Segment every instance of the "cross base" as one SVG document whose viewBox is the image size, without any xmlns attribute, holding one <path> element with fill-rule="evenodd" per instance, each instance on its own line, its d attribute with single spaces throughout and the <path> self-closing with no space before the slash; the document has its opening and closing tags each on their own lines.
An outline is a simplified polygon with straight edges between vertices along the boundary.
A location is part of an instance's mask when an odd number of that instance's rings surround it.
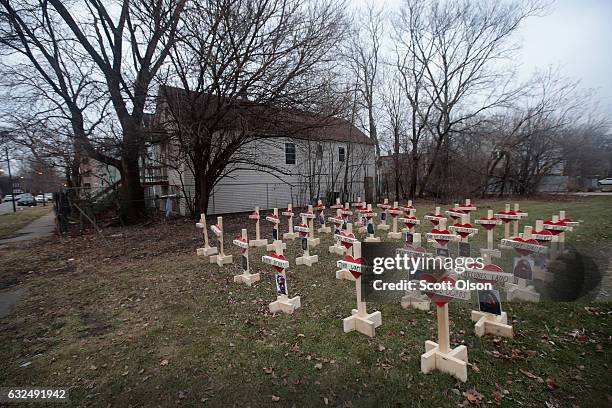
<svg viewBox="0 0 612 408">
<path fill-rule="evenodd" d="M 437 343 L 430 341 L 425 341 L 425 353 L 421 355 L 421 371 L 426 374 L 434 370 L 438 370 L 451 375 L 463 382 L 467 382 L 467 364 L 468 360 L 467 349 L 464 345 L 459 346 L 447 352 L 441 352 Z"/>
<path fill-rule="evenodd" d="M 253 274 L 249 273 L 242 273 L 244 274 L 236 275 L 234 277 L 234 282 L 237 283 L 243 283 L 247 285 L 247 286 L 251 286 L 254 283 L 260 280 L 260 274 L 258 273 Z"/>
<path fill-rule="evenodd" d="M 343 329 L 345 333 L 353 331 L 357 331 L 370 337 L 374 337 L 375 333 L 375 328 L 379 327 L 382 323 L 382 317 L 380 311 L 369 314 L 365 313 L 363 314 L 359 314 L 358 310 L 354 309 L 351 311 L 352 315 L 343 319 Z"/>
<path fill-rule="evenodd" d="M 285 295 L 281 296 L 278 296 L 276 301 L 269 303 L 269 309 L 271 313 L 275 313 L 280 312 L 287 314 L 293 314 L 294 311 L 301 306 L 300 296 L 297 296 L 290 299 Z"/>
<path fill-rule="evenodd" d="M 402 237 L 402 232 L 396 232 L 390 231 L 389 233 L 388 231 L 387 237 L 391 239 L 401 239 Z"/>
<path fill-rule="evenodd" d="M 514 301 L 519 300 L 536 303 L 540 301 L 540 295 L 535 289 L 532 285 L 525 286 L 521 286 L 517 284 L 511 283 L 506 283 L 505 286 L 507 294 L 507 301 Z"/>
<path fill-rule="evenodd" d="M 268 252 L 273 251 L 275 251 L 276 248 L 274 243 L 271 243 L 266 245 L 266 249 Z M 281 247 L 284 251 L 287 248 L 286 243 L 281 243 Z"/>
<path fill-rule="evenodd" d="M 317 228 L 317 232 L 322 233 L 331 233 L 331 227 L 329 226 L 323 226 L 318 229 Z"/>
<path fill-rule="evenodd" d="M 472 310 L 471 313 L 471 320 L 476 322 L 475 327 L 475 336 L 482 337 L 487 334 L 491 334 L 504 337 L 513 337 L 513 330 L 512 326 L 507 324 L 508 320 L 506 312 L 502 312 L 501 316 L 489 313 Z"/>
<path fill-rule="evenodd" d="M 331 245 L 333 246 L 329 246 L 329 251 L 330 253 L 334 253 L 339 255 L 343 255 L 345 254 L 347 250 L 344 246 L 340 245 Z"/>
<path fill-rule="evenodd" d="M 220 266 L 222 266 L 226 264 L 229 264 L 233 262 L 233 256 L 231 255 L 227 255 L 217 254 L 219 255 L 214 255 L 210 257 L 210 263 L 215 263 Z"/>
<path fill-rule="evenodd" d="M 312 266 L 313 264 L 318 262 L 318 255 L 311 255 L 307 256 L 303 255 L 305 256 L 297 257 L 295 260 L 296 265 L 301 265 Z"/>
<path fill-rule="evenodd" d="M 386 224 L 378 224 L 377 229 L 382 230 L 388 230 L 390 229 L 390 225 Z"/>
<path fill-rule="evenodd" d="M 401 305 L 403 309 L 414 308 L 420 310 L 428 311 L 430 308 L 430 303 L 429 299 L 423 296 L 412 294 L 407 294 L 401 298 Z"/>
<path fill-rule="evenodd" d="M 482 256 L 487 255 L 491 257 L 500 258 L 501 256 L 501 251 L 498 249 L 493 249 L 481 248 L 480 251 Z"/>
<path fill-rule="evenodd" d="M 258 239 L 254 240 L 250 240 L 249 243 L 249 247 L 260 247 L 268 245 L 268 243 L 267 239 Z"/>
<path fill-rule="evenodd" d="M 283 237 L 282 235 L 283 240 L 292 240 L 296 239 L 297 235 L 296 233 L 290 232 L 286 232 L 288 233 L 283 233 Z"/>
<path fill-rule="evenodd" d="M 218 253 L 218 251 L 217 247 L 213 247 L 207 246 L 208 247 L 197 248 L 196 251 L 196 255 L 199 256 L 209 256 L 214 255 Z"/>
<path fill-rule="evenodd" d="M 381 242 L 381 241 L 380 237 L 366 237 L 364 241 L 367 242 Z"/>
<path fill-rule="evenodd" d="M 310 248 L 313 248 L 319 245 L 320 243 L 320 238 L 308 238 L 307 240 Z"/>
</svg>

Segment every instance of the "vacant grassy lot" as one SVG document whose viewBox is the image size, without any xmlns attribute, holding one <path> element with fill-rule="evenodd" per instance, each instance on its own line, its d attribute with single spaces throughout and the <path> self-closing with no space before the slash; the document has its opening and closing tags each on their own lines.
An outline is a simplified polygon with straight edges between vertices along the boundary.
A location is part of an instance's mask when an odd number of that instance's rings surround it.
<svg viewBox="0 0 612 408">
<path fill-rule="evenodd" d="M 554 202 L 524 201 L 520 206 L 530 213 L 530 223 L 561 208 L 583 223 L 567 240 L 588 252 L 590 274 L 577 290 L 581 303 L 505 304 L 514 326 L 515 338 L 475 337 L 467 303 L 451 302 L 451 344 L 466 344 L 471 365 L 465 385 L 442 373 L 420 374 L 420 359 L 426 339 L 436 340 L 435 312 L 404 310 L 397 304 L 371 304 L 368 308 L 382 310 L 383 323 L 372 340 L 358 333 L 343 334 L 341 321 L 354 305 L 354 283 L 334 279 L 336 256 L 326 252 L 332 238 L 325 235 L 316 251 L 322 261 L 312 268 L 293 266 L 299 243 L 288 243 L 288 283 L 291 296 L 301 295 L 302 306 L 293 316 L 268 314 L 268 303 L 275 299 L 272 271 L 260 262 L 264 249 L 252 250 L 252 269 L 262 272 L 262 281 L 251 288 L 232 283 L 232 275 L 239 273 L 238 262 L 221 269 L 194 255 L 202 240 L 192 221 L 107 230 L 102 235 L 46 240 L 41 244 L 19 245 L 0 250 L 0 288 L 28 287 L 29 296 L 0 323 L 0 386 L 71 386 L 71 406 L 324 406 L 386 406 L 455 407 L 459 405 L 550 407 L 603 407 L 612 404 L 612 352 L 612 303 L 586 301 L 595 297 L 606 299 L 606 277 L 603 284 L 587 281 L 606 274 L 609 267 L 612 208 L 611 197 Z M 238 255 L 230 240 L 247 224 L 252 237 L 254 228 L 244 215 L 224 218 L 227 252 Z M 477 216 L 484 215 L 489 204 L 499 210 L 503 203 L 479 203 Z M 432 209 L 432 204 L 416 202 L 419 218 Z"/>
<path fill-rule="evenodd" d="M 53 209 L 53 204 L 49 204 L 46 206 L 39 205 L 34 207 L 17 207 L 17 213 L 9 213 L 0 215 L 0 239 L 9 237 L 15 233 L 15 232 L 29 223 L 47 213 Z"/>
</svg>

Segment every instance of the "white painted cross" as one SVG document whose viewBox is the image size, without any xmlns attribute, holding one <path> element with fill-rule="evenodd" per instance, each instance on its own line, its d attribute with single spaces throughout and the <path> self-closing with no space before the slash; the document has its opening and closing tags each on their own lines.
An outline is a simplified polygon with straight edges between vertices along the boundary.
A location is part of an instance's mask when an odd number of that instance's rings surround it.
<svg viewBox="0 0 612 408">
<path fill-rule="evenodd" d="M 202 212 L 199 222 L 195 224 L 197 228 L 201 228 L 203 230 L 204 242 L 204 248 L 197 248 L 196 255 L 201 256 L 208 256 L 213 255 L 217 253 L 217 247 L 211 247 L 209 244 L 208 232 L 206 220 L 206 215 Z"/>
</svg>

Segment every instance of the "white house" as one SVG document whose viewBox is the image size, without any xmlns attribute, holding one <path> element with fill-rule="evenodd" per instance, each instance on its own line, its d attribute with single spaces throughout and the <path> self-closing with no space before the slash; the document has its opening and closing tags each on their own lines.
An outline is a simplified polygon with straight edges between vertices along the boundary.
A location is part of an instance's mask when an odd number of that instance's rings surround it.
<svg viewBox="0 0 612 408">
<path fill-rule="evenodd" d="M 209 201 L 207 214 L 218 214 L 251 211 L 256 205 L 262 209 L 285 208 L 290 203 L 295 206 L 306 205 L 319 198 L 331 205 L 337 197 L 349 202 L 359 197 L 369 202 L 373 201 L 375 173 L 375 149 L 373 141 L 348 121 L 340 118 L 325 118 L 321 123 L 297 134 L 288 131 L 287 136 L 279 135 L 250 142 L 243 146 L 237 154 L 255 158 L 251 164 L 229 167 L 229 174 L 216 183 Z M 195 186 L 198 175 L 194 175 L 186 154 L 181 154 L 177 144 L 171 140 L 159 146 L 150 146 L 158 161 L 165 162 L 166 168 L 159 174 L 166 174 L 168 178 L 160 183 L 148 183 L 149 195 L 165 196 L 177 195 L 176 206 L 181 214 L 187 215 L 195 195 Z M 157 123 L 173 126 L 165 111 L 169 104 L 180 103 L 164 97 L 165 92 L 161 89 L 156 111 Z M 176 99 L 176 93 L 184 91 L 171 88 Z"/>
</svg>

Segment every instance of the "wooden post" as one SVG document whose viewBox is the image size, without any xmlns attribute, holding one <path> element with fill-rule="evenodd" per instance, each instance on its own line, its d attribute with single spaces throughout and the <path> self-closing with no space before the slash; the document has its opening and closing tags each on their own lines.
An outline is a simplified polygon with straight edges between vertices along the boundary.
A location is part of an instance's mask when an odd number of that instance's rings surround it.
<svg viewBox="0 0 612 408">
<path fill-rule="evenodd" d="M 215 263 L 220 266 L 231 263 L 233 259 L 231 255 L 225 255 L 224 251 L 223 222 L 222 217 L 217 217 L 217 224 L 212 226 L 211 225 L 211 229 L 216 236 L 218 241 L 218 247 L 219 253 L 210 257 L 210 263 Z"/>
<path fill-rule="evenodd" d="M 197 228 L 201 228 L 203 230 L 204 242 L 204 248 L 197 248 L 196 253 L 197 256 L 210 256 L 218 253 L 217 247 L 211 247 L 209 244 L 208 232 L 206 220 L 206 215 L 202 212 L 200 220 L 196 225 Z"/>
<path fill-rule="evenodd" d="M 295 261 L 296 265 L 301 265 L 312 266 L 313 264 L 318 262 L 318 255 L 309 255 L 310 240 L 306 237 L 300 237 L 300 243 L 302 247 L 303 253 L 302 257 L 297 257 Z M 302 214 L 302 225 L 307 223 L 307 219 L 305 214 Z M 310 230 L 310 225 L 308 229 Z"/>
<path fill-rule="evenodd" d="M 280 218 L 279 217 L 277 208 L 273 208 L 273 213 L 266 216 L 266 221 L 270 222 L 273 224 L 271 244 L 266 244 L 266 250 L 269 252 L 274 250 L 274 241 L 280 240 L 279 233 Z M 286 243 L 282 243 L 283 249 L 286 250 Z"/>
<path fill-rule="evenodd" d="M 353 245 L 353 257 L 347 256 L 342 260 L 338 262 L 338 267 L 348 270 L 351 277 L 355 282 L 356 288 L 357 309 L 352 309 L 350 316 L 343 319 L 343 329 L 345 333 L 353 331 L 357 331 L 370 337 L 374 337 L 375 333 L 375 328 L 379 327 L 382 323 L 382 317 L 380 311 L 369 314 L 367 312 L 367 307 L 366 303 L 362 301 L 361 284 L 361 275 L 365 271 L 363 261 L 361 257 L 361 243 L 356 241 Z"/>
<path fill-rule="evenodd" d="M 254 220 L 255 222 L 256 235 L 255 240 L 250 240 L 249 243 L 252 247 L 259 247 L 268 245 L 267 239 L 260 239 L 260 211 L 258 206 L 256 206 L 253 213 L 249 215 L 249 219 Z"/>
<path fill-rule="evenodd" d="M 248 237 L 247 229 L 241 229 L 241 237 L 237 238 L 233 240 L 233 244 L 239 247 L 241 251 L 241 263 L 242 274 L 236 275 L 234 277 L 234 282 L 243 283 L 249 286 L 256 282 L 260 280 L 260 273 L 250 274 L 249 250 Z"/>
<path fill-rule="evenodd" d="M 467 381 L 467 367 L 468 359 L 466 346 L 461 345 L 453 349 L 450 348 L 449 335 L 449 326 L 448 303 L 436 304 L 437 314 L 438 342 L 436 343 L 429 340 L 425 342 L 425 353 L 421 355 L 421 371 L 426 374 L 434 370 L 438 370 L 450 374 L 463 382 Z"/>
<path fill-rule="evenodd" d="M 277 300 L 269 304 L 269 309 L 271 313 L 275 313 L 282 312 L 288 314 L 292 314 L 295 310 L 301 306 L 301 301 L 299 295 L 293 298 L 289 298 L 288 293 L 289 293 L 288 288 L 286 274 L 286 269 L 289 265 L 289 263 L 283 255 L 282 243 L 280 240 L 275 242 L 275 250 L 272 254 L 263 256 L 262 261 L 267 264 L 271 265 L 276 269 L 275 279 L 277 290 Z"/>
<path fill-rule="evenodd" d="M 282 212 L 281 214 L 287 218 L 288 222 L 288 232 L 284 233 L 283 236 L 283 240 L 293 240 L 297 237 L 293 229 L 293 219 L 294 215 L 292 207 L 292 204 L 288 204 L 287 209 L 287 210 Z"/>
</svg>

